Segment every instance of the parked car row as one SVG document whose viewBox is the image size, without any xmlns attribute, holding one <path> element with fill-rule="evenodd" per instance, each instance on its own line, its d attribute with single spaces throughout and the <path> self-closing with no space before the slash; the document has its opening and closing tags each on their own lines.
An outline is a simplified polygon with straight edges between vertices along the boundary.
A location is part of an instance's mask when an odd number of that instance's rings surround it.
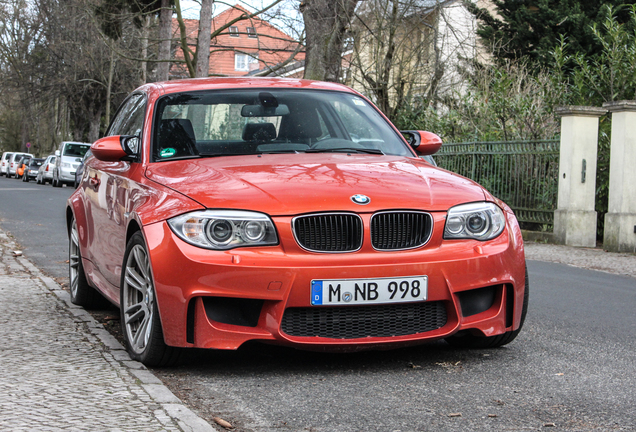
<svg viewBox="0 0 636 432">
<path fill-rule="evenodd" d="M 20 167 L 22 160 L 26 157 L 30 158 L 34 157 L 32 154 L 20 152 L 4 152 L 1 159 L 0 166 L 0 175 L 5 175 L 9 178 L 14 177 L 18 178 L 18 168 Z"/>
<path fill-rule="evenodd" d="M 90 155 L 90 144 L 75 142 L 62 142 L 59 150 L 45 158 L 35 158 L 31 153 L 15 152 L 4 152 L 0 161 L 0 175 L 5 175 L 9 178 L 13 177 L 25 181 L 36 180 L 37 184 L 44 184 L 49 183 L 55 187 L 60 187 L 64 184 L 77 186 L 82 172 L 83 160 Z"/>
</svg>

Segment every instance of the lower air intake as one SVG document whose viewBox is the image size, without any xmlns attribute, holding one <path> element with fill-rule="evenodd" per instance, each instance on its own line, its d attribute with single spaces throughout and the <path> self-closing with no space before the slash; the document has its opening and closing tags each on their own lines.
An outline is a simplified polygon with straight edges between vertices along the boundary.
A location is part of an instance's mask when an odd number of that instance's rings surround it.
<svg viewBox="0 0 636 432">
<path fill-rule="evenodd" d="M 339 339 L 352 339 L 370 337 L 387 337 L 408 335 L 426 332 L 438 329 L 444 326 L 447 321 L 446 309 L 442 301 L 370 306 L 288 308 L 284 314 L 281 327 L 285 334 L 298 337 L 319 337 Z"/>
</svg>

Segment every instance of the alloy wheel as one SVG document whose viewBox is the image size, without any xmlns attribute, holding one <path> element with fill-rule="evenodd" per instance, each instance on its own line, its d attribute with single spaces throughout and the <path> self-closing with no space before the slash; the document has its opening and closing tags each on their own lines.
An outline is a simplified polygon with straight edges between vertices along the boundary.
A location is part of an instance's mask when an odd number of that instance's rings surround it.
<svg viewBox="0 0 636 432">
<path fill-rule="evenodd" d="M 81 258 L 79 244 L 79 238 L 76 220 L 73 220 L 71 231 L 69 250 L 69 274 L 71 295 L 77 298 L 78 289 L 80 260 Z"/>
<path fill-rule="evenodd" d="M 142 354 L 148 345 L 152 333 L 153 317 L 155 306 L 155 297 L 147 252 L 141 245 L 137 244 L 131 249 L 126 263 L 122 297 L 122 308 L 127 339 L 133 352 L 137 354 Z"/>
</svg>

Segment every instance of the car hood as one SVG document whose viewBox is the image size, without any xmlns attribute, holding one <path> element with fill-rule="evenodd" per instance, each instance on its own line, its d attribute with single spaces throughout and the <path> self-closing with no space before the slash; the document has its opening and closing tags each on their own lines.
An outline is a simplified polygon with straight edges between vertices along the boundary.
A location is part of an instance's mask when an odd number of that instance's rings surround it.
<svg viewBox="0 0 636 432">
<path fill-rule="evenodd" d="M 241 156 L 228 156 L 153 163 L 148 166 L 146 173 L 147 178 L 187 196 L 208 208 L 223 208 L 260 211 L 274 216 L 291 215 L 320 211 L 342 211 L 373 212 L 386 209 L 418 209 L 432 211 L 443 211 L 462 202 L 483 201 L 485 197 L 484 190 L 474 182 L 458 175 L 432 166 L 417 158 L 370 155 L 329 154 L 272 154 Z M 358 193 L 370 197 L 370 203 L 365 206 L 354 204 L 350 198 Z"/>
</svg>

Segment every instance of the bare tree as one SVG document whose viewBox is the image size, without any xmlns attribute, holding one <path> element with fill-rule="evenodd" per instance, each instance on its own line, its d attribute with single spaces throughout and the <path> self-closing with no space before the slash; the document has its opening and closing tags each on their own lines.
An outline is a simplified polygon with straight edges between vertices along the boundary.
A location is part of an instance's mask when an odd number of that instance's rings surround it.
<svg viewBox="0 0 636 432">
<path fill-rule="evenodd" d="M 358 0 L 302 0 L 300 7 L 304 20 L 306 35 L 305 69 L 304 76 L 307 79 L 330 81 L 336 81 L 340 80 L 344 39 L 354 13 Z"/>
<path fill-rule="evenodd" d="M 381 110 L 390 118 L 415 94 L 426 94 L 426 87 L 431 84 L 440 69 L 439 58 L 436 54 L 437 16 L 434 8 L 422 8 L 419 0 L 368 0 L 357 12 L 353 27 L 354 39 L 350 76 L 354 87 L 359 87 L 372 98 Z"/>
<path fill-rule="evenodd" d="M 107 123 L 110 99 L 119 100 L 136 85 L 135 79 L 129 79 L 139 75 L 138 64 L 117 58 L 104 42 L 96 29 L 94 11 L 97 4 L 92 0 L 42 0 L 25 7 L 26 1 L 10 0 L 0 5 L 0 14 L 4 24 L 0 29 L 0 51 L 7 60 L 6 66 L 1 69 L 0 90 L 5 97 L 6 109 L 19 109 L 20 115 L 11 117 L 11 130 L 21 129 L 20 145 L 30 141 L 39 154 L 50 152 L 64 139 L 91 141 L 96 140 Z M 139 38 L 121 38 L 120 44 L 128 49 L 139 48 Z"/>
</svg>

